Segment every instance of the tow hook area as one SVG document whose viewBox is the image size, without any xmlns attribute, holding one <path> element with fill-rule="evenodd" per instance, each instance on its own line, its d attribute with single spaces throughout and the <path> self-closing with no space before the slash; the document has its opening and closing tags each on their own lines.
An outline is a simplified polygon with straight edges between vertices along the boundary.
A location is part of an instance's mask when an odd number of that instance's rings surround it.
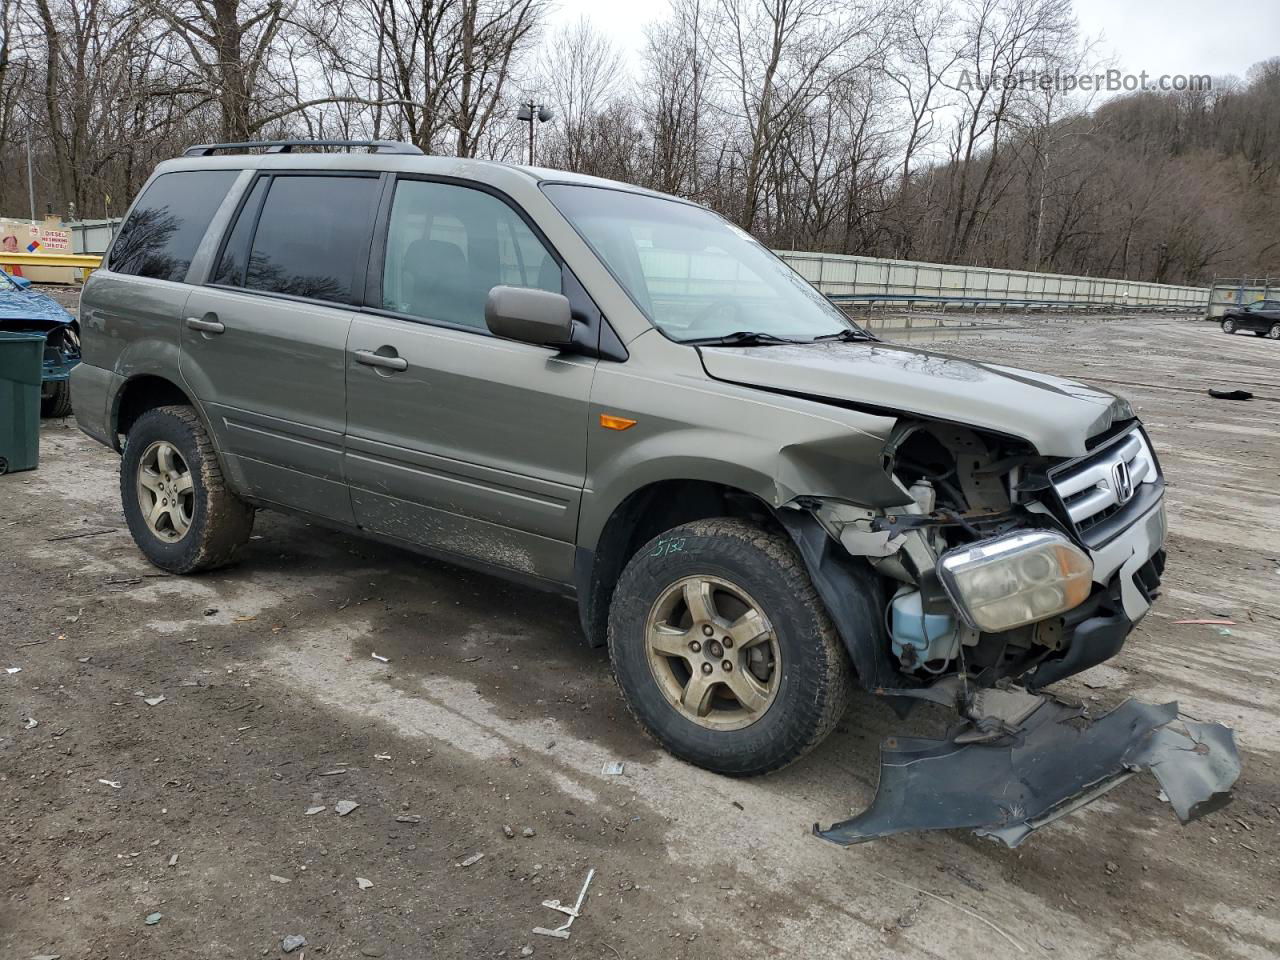
<svg viewBox="0 0 1280 960">
<path fill-rule="evenodd" d="M 844 846 L 907 831 L 967 828 L 1015 847 L 1036 829 L 1092 802 L 1136 773 L 1147 770 L 1156 777 L 1180 821 L 1184 824 L 1226 805 L 1241 768 L 1231 728 L 1179 716 L 1177 702 L 1155 705 L 1130 699 L 1103 717 L 1089 719 L 1085 707 L 1011 687 L 978 691 L 961 708 L 969 722 L 947 740 L 889 737 L 881 745 L 881 769 L 877 793 L 867 811 L 824 830 L 814 827 L 817 836 Z M 941 702 L 953 692 L 938 685 L 920 695 Z"/>
</svg>

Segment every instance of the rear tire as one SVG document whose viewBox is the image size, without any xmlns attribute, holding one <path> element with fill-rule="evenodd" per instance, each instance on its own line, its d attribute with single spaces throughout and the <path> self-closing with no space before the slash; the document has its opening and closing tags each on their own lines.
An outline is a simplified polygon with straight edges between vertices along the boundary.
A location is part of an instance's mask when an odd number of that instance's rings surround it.
<svg viewBox="0 0 1280 960">
<path fill-rule="evenodd" d="M 64 418 L 72 414 L 70 383 L 66 380 L 55 382 L 52 393 L 47 397 L 43 397 L 41 401 L 41 417 L 46 418 Z"/>
<path fill-rule="evenodd" d="M 615 674 L 630 711 L 649 734 L 675 756 L 714 772 L 734 776 L 758 775 L 780 769 L 813 749 L 830 733 L 845 712 L 851 692 L 851 668 L 835 628 L 792 542 L 784 535 L 741 520 L 724 518 L 694 522 L 663 533 L 638 551 L 622 572 L 610 609 L 608 643 Z"/>
<path fill-rule="evenodd" d="M 212 442 L 192 407 L 175 405 L 155 408 L 142 414 L 130 427 L 121 463 L 121 498 L 127 523 L 136 545 L 155 566 L 174 573 L 188 574 L 224 566 L 250 537 L 255 510 L 234 494 L 225 483 Z"/>
<path fill-rule="evenodd" d="M 1236 320 L 1229 318 L 1222 320 L 1221 328 L 1224 333 L 1233 334 L 1238 328 Z"/>
<path fill-rule="evenodd" d="M 1266 331 L 1266 335 L 1269 339 L 1280 340 L 1280 323 L 1275 323 Z"/>
</svg>

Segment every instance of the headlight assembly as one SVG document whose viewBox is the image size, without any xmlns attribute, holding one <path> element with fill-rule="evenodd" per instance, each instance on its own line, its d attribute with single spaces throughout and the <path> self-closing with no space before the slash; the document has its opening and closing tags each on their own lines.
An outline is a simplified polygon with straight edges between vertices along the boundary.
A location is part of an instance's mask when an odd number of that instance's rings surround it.
<svg viewBox="0 0 1280 960">
<path fill-rule="evenodd" d="M 937 564 L 937 572 L 949 596 L 967 623 L 983 632 L 999 632 L 1060 614 L 1078 605 L 1089 596 L 1094 565 L 1088 555 L 1059 533 L 1036 531 L 1016 533 L 956 548 L 942 555 Z"/>
</svg>

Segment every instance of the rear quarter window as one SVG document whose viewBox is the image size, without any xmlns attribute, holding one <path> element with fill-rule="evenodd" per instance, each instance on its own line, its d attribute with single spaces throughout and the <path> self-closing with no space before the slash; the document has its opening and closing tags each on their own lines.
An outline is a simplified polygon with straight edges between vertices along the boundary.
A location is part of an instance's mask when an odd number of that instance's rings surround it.
<svg viewBox="0 0 1280 960">
<path fill-rule="evenodd" d="M 108 258 L 109 267 L 113 272 L 179 282 L 185 281 L 191 260 L 215 213 L 238 175 L 236 170 L 182 171 L 160 175 L 148 185 L 119 231 Z"/>
</svg>

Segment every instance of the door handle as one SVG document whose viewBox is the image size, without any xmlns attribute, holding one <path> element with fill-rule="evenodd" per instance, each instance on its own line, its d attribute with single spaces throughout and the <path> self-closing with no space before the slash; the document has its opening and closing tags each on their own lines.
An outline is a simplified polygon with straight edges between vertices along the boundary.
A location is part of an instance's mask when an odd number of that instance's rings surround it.
<svg viewBox="0 0 1280 960">
<path fill-rule="evenodd" d="M 225 328 L 224 324 L 219 321 L 213 320 L 205 320 L 194 317 L 187 317 L 185 323 L 189 329 L 211 334 L 220 334 L 224 332 Z"/>
<path fill-rule="evenodd" d="M 394 355 L 385 355 L 367 350 L 355 350 L 354 355 L 357 362 L 364 365 L 382 368 L 394 371 L 405 371 L 408 367 L 407 359 Z"/>
</svg>

